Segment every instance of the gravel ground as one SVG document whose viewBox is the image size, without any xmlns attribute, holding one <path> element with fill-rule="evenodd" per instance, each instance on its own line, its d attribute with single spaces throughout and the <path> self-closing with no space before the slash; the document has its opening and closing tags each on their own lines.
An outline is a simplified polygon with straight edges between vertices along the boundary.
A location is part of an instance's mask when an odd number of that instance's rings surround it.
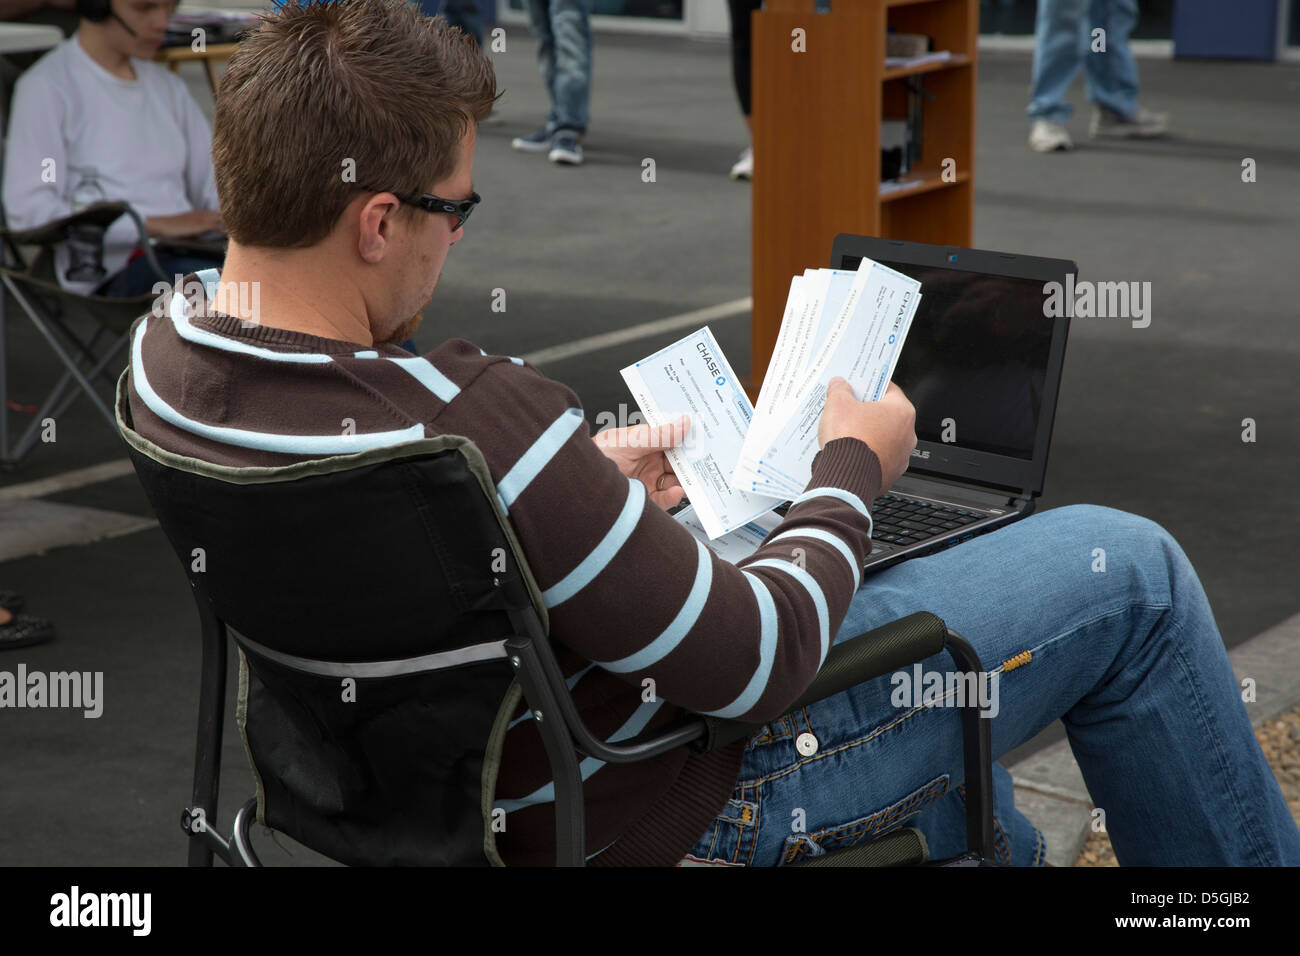
<svg viewBox="0 0 1300 956">
<path fill-rule="evenodd" d="M 1300 706 L 1256 728 L 1256 736 L 1277 778 L 1283 794 L 1295 820 L 1300 826 Z M 1108 837 L 1104 832 L 1091 835 L 1074 865 L 1081 867 L 1118 865 Z"/>
</svg>

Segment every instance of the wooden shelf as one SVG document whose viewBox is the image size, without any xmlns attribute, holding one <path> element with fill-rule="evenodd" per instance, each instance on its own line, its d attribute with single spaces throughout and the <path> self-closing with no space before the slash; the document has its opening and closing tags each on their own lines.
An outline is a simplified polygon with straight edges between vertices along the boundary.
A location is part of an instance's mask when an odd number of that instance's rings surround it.
<svg viewBox="0 0 1300 956">
<path fill-rule="evenodd" d="M 969 172 L 959 171 L 955 173 L 955 179 L 949 181 L 943 180 L 941 171 L 936 169 L 917 169 L 905 176 L 899 177 L 899 181 L 907 185 L 892 188 L 888 193 L 884 190 L 891 188 L 882 182 L 879 202 L 884 203 L 895 201 L 934 190 L 957 185 L 971 179 Z"/>
<path fill-rule="evenodd" d="M 753 16 L 753 146 L 757 171 L 753 184 L 751 389 L 760 385 L 779 331 L 791 276 L 828 264 L 833 239 L 842 233 L 969 247 L 973 239 L 978 0 L 832 0 L 829 13 L 817 13 L 814 0 L 768 0 Z M 897 80 L 923 75 L 925 92 L 919 153 L 911 158 L 915 170 L 903 179 L 916 185 L 881 194 L 881 122 L 909 115 L 909 86 Z M 884 65 L 888 31 L 928 36 L 932 49 L 952 51 L 948 60 L 890 69 Z M 942 179 L 943 168 L 952 169 L 953 182 Z M 792 197 L 798 197 L 798 213 L 792 214 Z"/>
<path fill-rule="evenodd" d="M 886 68 L 882 76 L 882 80 L 887 81 L 928 73 L 965 67 L 971 65 L 972 61 L 970 57 L 964 54 L 955 56 L 945 61 L 937 61 L 914 66 L 891 68 Z"/>
</svg>

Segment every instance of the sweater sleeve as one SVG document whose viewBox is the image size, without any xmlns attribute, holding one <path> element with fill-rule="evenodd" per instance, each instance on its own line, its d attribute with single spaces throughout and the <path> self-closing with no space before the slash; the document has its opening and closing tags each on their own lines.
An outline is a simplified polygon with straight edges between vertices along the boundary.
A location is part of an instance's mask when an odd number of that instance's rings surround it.
<svg viewBox="0 0 1300 956">
<path fill-rule="evenodd" d="M 474 385 L 477 398 L 460 406 L 475 416 L 463 426 L 483 451 L 547 607 L 552 639 L 640 688 L 681 707 L 701 713 L 759 722 L 778 718 L 804 692 L 819 669 L 860 581 L 862 566 L 870 550 L 870 504 L 880 490 L 881 472 L 877 457 L 861 440 L 843 439 L 829 443 L 816 457 L 808 490 L 797 499 L 783 522 L 741 567 L 723 562 L 648 498 L 643 484 L 625 477 L 595 445 L 575 394 L 529 368 L 503 361 L 488 366 Z"/>
</svg>

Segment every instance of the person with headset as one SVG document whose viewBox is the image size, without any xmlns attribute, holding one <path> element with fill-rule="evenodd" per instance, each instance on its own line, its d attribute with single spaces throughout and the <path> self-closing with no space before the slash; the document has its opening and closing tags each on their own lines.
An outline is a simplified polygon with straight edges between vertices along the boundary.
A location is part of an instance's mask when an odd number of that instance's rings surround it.
<svg viewBox="0 0 1300 956">
<path fill-rule="evenodd" d="M 9 228 L 22 231 L 59 219 L 96 200 L 124 201 L 140 213 L 150 237 L 178 238 L 223 232 L 210 156 L 211 128 L 180 77 L 151 61 L 165 38 L 168 20 L 176 6 L 174 0 L 75 0 L 81 20 L 77 33 L 46 53 L 19 80 L 14 91 L 6 145 L 3 193 Z M 149 293 L 158 279 L 140 255 L 138 227 L 124 215 L 111 224 L 103 236 L 101 277 L 68 276 L 71 254 L 63 247 L 55 257 L 60 284 L 72 291 L 124 297 Z M 170 275 L 184 275 L 220 264 L 209 257 L 157 250 L 160 262 Z"/>
</svg>

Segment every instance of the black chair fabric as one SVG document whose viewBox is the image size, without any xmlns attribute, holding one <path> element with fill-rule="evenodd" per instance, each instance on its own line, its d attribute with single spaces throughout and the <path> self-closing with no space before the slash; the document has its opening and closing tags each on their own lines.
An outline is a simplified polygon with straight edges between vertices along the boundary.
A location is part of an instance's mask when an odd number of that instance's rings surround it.
<svg viewBox="0 0 1300 956">
<path fill-rule="evenodd" d="M 312 464 L 334 470 L 289 481 L 258 480 L 268 469 L 229 469 L 238 482 L 179 469 L 130 446 L 132 461 L 165 533 L 198 594 L 236 638 L 279 654 L 343 664 L 413 658 L 502 640 L 513 635 L 510 612 L 527 606 L 529 592 L 520 564 L 461 446 L 356 468 L 347 456 Z M 259 821 L 341 862 L 357 865 L 485 865 L 482 788 L 485 748 L 513 671 L 504 657 L 433 672 L 357 679 L 350 690 L 340 676 L 315 676 L 245 645 L 241 646 L 240 724 L 259 783 Z"/>
</svg>

